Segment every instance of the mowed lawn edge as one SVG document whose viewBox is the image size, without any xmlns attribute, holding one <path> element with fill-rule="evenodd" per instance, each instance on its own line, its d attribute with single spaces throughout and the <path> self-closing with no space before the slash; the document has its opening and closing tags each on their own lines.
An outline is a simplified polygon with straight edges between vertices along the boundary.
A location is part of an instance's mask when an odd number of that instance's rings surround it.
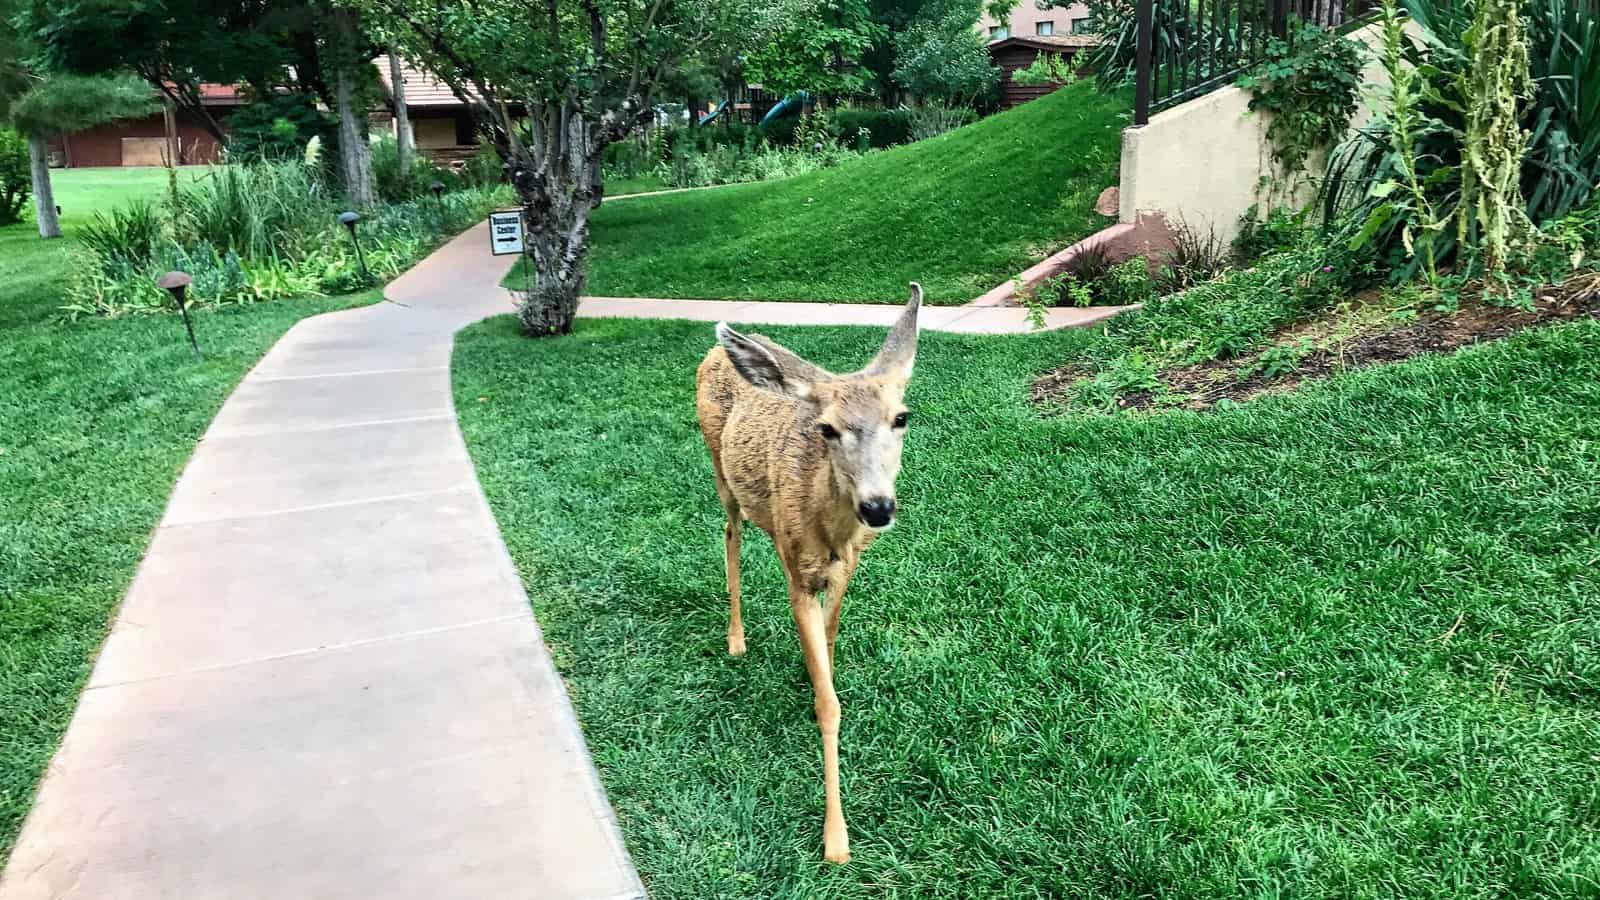
<svg viewBox="0 0 1600 900">
<path fill-rule="evenodd" d="M 504 317 L 462 332 L 453 363 L 457 409 L 477 470 L 574 700 L 631 852 L 654 897 L 1116 896 L 1223 897 L 1242 893 L 1369 897 L 1590 896 L 1600 867 L 1600 609 L 1600 523 L 1600 322 L 1544 328 L 1458 354 L 1358 372 L 1220 414 L 1043 417 L 1025 402 L 1028 380 L 1098 340 L 1085 332 L 997 338 L 925 334 L 908 401 L 915 411 L 901 484 L 902 522 L 871 550 L 846 601 L 839 653 L 844 795 L 855 861 L 840 868 L 820 863 L 821 768 L 811 702 L 770 543 L 753 530 L 743 555 L 749 656 L 727 658 L 719 508 L 693 416 L 693 368 L 712 341 L 704 323 L 586 320 L 568 339 L 529 341 Z M 881 329 L 762 329 L 828 368 L 851 369 L 871 356 Z"/>
<path fill-rule="evenodd" d="M 1114 222 L 1092 210 L 1099 194 L 1118 180 L 1121 129 L 1128 123 L 1126 96 L 1100 94 L 1086 81 L 937 137 L 880 151 L 805 176 L 604 203 L 593 217 L 587 294 L 599 296 L 902 303 L 909 281 L 922 282 L 931 304 L 961 305 L 1011 278 L 1030 265 Z M 524 279 L 520 261 L 504 284 L 519 289 Z"/>
</svg>

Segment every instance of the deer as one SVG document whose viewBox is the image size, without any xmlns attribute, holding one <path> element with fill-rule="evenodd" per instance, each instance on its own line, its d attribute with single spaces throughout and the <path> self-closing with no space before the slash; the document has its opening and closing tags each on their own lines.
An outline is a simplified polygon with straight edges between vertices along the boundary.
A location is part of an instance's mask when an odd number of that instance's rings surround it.
<svg viewBox="0 0 1600 900">
<path fill-rule="evenodd" d="M 722 321 L 715 325 L 716 342 L 696 371 L 696 407 L 701 430 L 712 460 L 716 492 L 726 515 L 724 530 L 725 568 L 729 600 L 728 653 L 739 657 L 747 652 L 740 605 L 740 549 L 744 521 L 753 522 L 771 538 L 785 575 L 791 610 L 812 689 L 824 760 L 824 859 L 841 865 L 850 859 L 848 834 L 840 798 L 838 748 L 841 708 L 833 684 L 834 655 L 844 596 L 862 556 L 881 533 L 894 525 L 897 511 L 895 488 L 909 416 L 903 397 L 915 359 L 922 288 L 913 281 L 910 298 L 874 359 L 858 372 L 834 375 L 764 336 L 740 334 Z"/>
</svg>

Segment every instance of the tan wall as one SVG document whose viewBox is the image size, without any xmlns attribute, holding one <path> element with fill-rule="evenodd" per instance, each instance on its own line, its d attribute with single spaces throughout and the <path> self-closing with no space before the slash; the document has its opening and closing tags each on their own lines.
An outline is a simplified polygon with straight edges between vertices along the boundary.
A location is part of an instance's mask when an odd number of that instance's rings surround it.
<svg viewBox="0 0 1600 900">
<path fill-rule="evenodd" d="M 1136 222 L 1140 214 L 1159 213 L 1200 228 L 1213 227 L 1218 235 L 1229 240 L 1237 233 L 1239 218 L 1253 205 L 1302 204 L 1314 198 L 1316 183 L 1307 177 L 1299 179 L 1292 196 L 1268 195 L 1263 187 L 1263 178 L 1276 177 L 1266 130 L 1269 118 L 1248 111 L 1249 92 L 1231 85 L 1152 116 L 1147 125 L 1123 130 L 1119 221 L 1126 223 Z M 1369 87 L 1387 84 L 1387 77 L 1370 51 L 1362 82 Z M 1380 38 L 1376 24 L 1353 33 L 1351 37 L 1375 49 Z M 1352 125 L 1361 125 L 1371 117 L 1371 98 L 1364 95 Z M 1320 173 L 1320 163 L 1313 160 L 1312 171 Z"/>
<path fill-rule="evenodd" d="M 423 149 L 430 149 L 455 146 L 457 142 L 456 125 L 454 118 L 443 119 L 437 118 L 412 118 L 412 123 L 416 147 Z"/>
<path fill-rule="evenodd" d="M 984 11 L 978 23 L 978 29 L 985 37 L 989 37 L 994 26 L 1005 24 L 1009 29 L 1009 36 L 1032 36 L 1036 34 L 1036 23 L 1043 21 L 1052 21 L 1055 35 L 1067 35 L 1072 33 L 1072 22 L 1088 18 L 1088 8 L 1080 2 L 1063 8 L 1055 7 L 1041 11 L 1033 0 L 1020 0 L 1011 10 L 1003 23 Z"/>
</svg>

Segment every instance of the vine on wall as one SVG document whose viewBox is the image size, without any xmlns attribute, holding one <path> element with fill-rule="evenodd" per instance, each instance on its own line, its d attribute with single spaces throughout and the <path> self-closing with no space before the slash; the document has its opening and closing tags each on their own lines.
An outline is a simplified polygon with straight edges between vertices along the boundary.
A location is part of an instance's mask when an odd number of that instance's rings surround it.
<svg viewBox="0 0 1600 900">
<path fill-rule="evenodd" d="M 1254 70 L 1238 78 L 1237 85 L 1251 91 L 1250 111 L 1272 113 L 1267 129 L 1274 161 L 1291 183 L 1303 176 L 1314 153 L 1333 145 L 1345 136 L 1357 106 L 1363 58 L 1357 43 L 1313 24 L 1300 24 L 1290 39 L 1274 38 L 1268 42 L 1265 60 Z"/>
</svg>

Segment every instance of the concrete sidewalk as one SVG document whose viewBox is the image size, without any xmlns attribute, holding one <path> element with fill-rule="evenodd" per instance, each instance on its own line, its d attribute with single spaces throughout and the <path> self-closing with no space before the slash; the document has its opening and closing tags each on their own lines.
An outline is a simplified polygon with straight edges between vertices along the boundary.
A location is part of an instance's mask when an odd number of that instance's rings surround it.
<svg viewBox="0 0 1600 900">
<path fill-rule="evenodd" d="M 732 301 L 586 297 L 579 303 L 579 317 L 659 318 L 775 325 L 840 325 L 889 326 L 899 314 L 905 298 L 898 303 L 859 304 L 788 301 Z M 1033 331 L 1026 307 L 925 306 L 919 316 L 919 326 L 926 330 L 957 333 L 1018 334 Z M 1128 307 L 1093 307 L 1085 308 L 1046 308 L 1044 330 L 1089 326 L 1122 313 Z"/>
<path fill-rule="evenodd" d="M 296 324 L 236 388 L 199 445 L 176 486 L 0 882 L 0 900 L 443 898 L 529 897 L 586 900 L 643 896 L 566 697 L 455 424 L 449 373 L 452 335 L 464 325 L 513 308 L 499 282 L 513 258 L 489 256 L 486 223 L 457 238 L 385 289 L 390 302 L 315 317 Z M 588 298 L 579 315 L 683 318 L 769 324 L 889 324 L 899 306 Z M 926 328 L 964 332 L 1027 331 L 1024 309 L 929 307 L 922 314 Z M 1114 310 L 1050 310 L 1052 327 L 1087 324 Z"/>
<path fill-rule="evenodd" d="M 180 478 L 0 883 L 0 898 L 170 898 L 616 898 L 643 896 L 564 693 L 454 421 L 448 368 L 453 331 L 486 315 L 510 310 L 498 282 L 510 260 L 488 260 L 486 230 L 479 227 L 453 242 L 388 288 L 392 302 L 317 317 L 297 324 L 237 387 Z"/>
</svg>

